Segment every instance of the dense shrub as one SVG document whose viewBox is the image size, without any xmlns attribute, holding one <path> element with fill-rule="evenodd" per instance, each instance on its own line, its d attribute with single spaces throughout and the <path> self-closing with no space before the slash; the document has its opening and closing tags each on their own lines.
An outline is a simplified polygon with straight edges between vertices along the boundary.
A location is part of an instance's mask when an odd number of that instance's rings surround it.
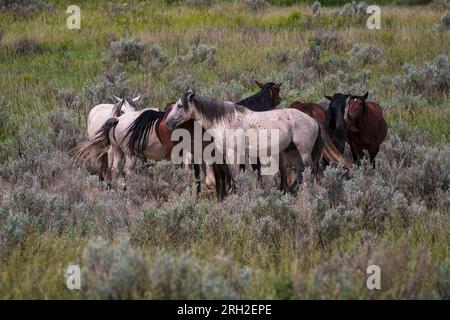
<svg viewBox="0 0 450 320">
<path fill-rule="evenodd" d="M 61 106 L 67 109 L 78 109 L 82 104 L 82 100 L 80 96 L 72 89 L 63 88 L 57 92 L 56 98 L 60 105 Z"/>
<path fill-rule="evenodd" d="M 253 12 L 255 13 L 267 7 L 269 3 L 265 0 L 246 0 L 245 3 L 248 9 Z"/>
<path fill-rule="evenodd" d="M 174 91 L 178 94 L 186 91 L 190 89 L 197 91 L 199 87 L 199 82 L 194 75 L 186 72 L 187 73 L 179 73 L 171 82 L 171 86 Z"/>
<path fill-rule="evenodd" d="M 162 49 L 159 45 L 159 44 L 154 43 L 152 46 L 149 53 L 148 58 L 147 64 L 150 71 L 150 72 L 154 72 L 158 71 L 161 67 L 167 65 L 169 61 L 169 60 L 168 56 L 164 53 Z"/>
<path fill-rule="evenodd" d="M 381 62 L 383 58 L 383 51 L 374 46 L 369 44 L 354 44 L 351 50 L 346 54 L 349 58 L 349 63 L 352 65 L 362 65 L 371 63 L 376 64 Z"/>
<path fill-rule="evenodd" d="M 447 261 L 443 263 L 440 267 L 438 271 L 437 281 L 437 285 L 438 293 L 441 299 L 446 299 L 447 301 L 450 297 L 450 262 L 448 259 Z"/>
<path fill-rule="evenodd" d="M 392 82 L 394 89 L 403 94 L 408 94 L 412 93 L 417 94 L 422 94 L 430 96 L 437 94 L 442 95 L 447 95 L 450 85 L 450 63 L 447 55 L 440 55 L 431 61 L 426 61 L 422 66 L 414 66 L 410 64 L 405 64 L 403 68 L 403 75 L 399 75 L 395 76 Z"/>
<path fill-rule="evenodd" d="M 122 235 L 117 243 L 111 244 L 107 241 L 100 238 L 96 240 L 91 240 L 85 248 L 83 256 L 83 267 L 82 272 L 83 288 L 82 293 L 83 297 L 91 299 L 128 299 L 141 296 L 145 292 L 146 284 L 148 280 L 147 266 L 144 255 L 138 250 L 132 248 L 126 235 Z"/>
<path fill-rule="evenodd" d="M 121 38 L 120 40 L 112 42 L 110 47 L 109 54 L 109 58 L 113 60 L 117 60 L 122 63 L 132 61 L 141 62 L 142 60 L 145 48 L 145 44 L 135 39 Z"/>
<path fill-rule="evenodd" d="M 36 11 L 45 10 L 49 10 L 54 7 L 50 4 L 41 0 L 0 0 L 0 12 L 5 11 L 11 11 L 22 14 L 29 15 Z"/>
<path fill-rule="evenodd" d="M 202 91 L 202 95 L 214 97 L 219 100 L 224 101 L 230 101 L 235 102 L 239 101 L 242 97 L 244 92 L 244 88 L 238 81 L 233 80 L 224 83 L 222 82 L 217 82 L 211 85 Z"/>
<path fill-rule="evenodd" d="M 315 33 L 311 40 L 313 42 L 319 47 L 323 50 L 328 50 L 326 49 L 334 50 L 339 49 L 339 48 L 342 44 L 342 40 L 340 36 L 334 31 L 330 29 L 318 29 Z"/>
<path fill-rule="evenodd" d="M 312 4 L 311 8 L 313 15 L 314 16 L 316 16 L 320 15 L 321 3 L 318 1 L 316 1 Z"/>
<path fill-rule="evenodd" d="M 129 81 L 128 76 L 125 72 L 121 63 L 115 62 L 111 68 L 107 70 L 104 74 L 100 75 L 99 79 L 97 83 L 88 82 L 85 86 L 86 97 L 90 104 L 94 105 L 102 103 L 114 103 L 114 95 L 120 97 L 130 96 L 131 91 L 129 87 L 130 79 Z"/>
<path fill-rule="evenodd" d="M 203 262 L 192 255 L 188 252 L 177 255 L 173 255 L 163 251 L 159 251 L 152 260 L 150 271 L 151 297 L 159 299 L 238 299 L 244 297 L 252 276 L 251 270 L 247 268 L 242 268 L 234 266 L 233 262 L 226 257 L 218 257 L 214 263 Z"/>
<path fill-rule="evenodd" d="M 174 164 L 168 161 L 159 161 L 150 166 L 139 164 L 134 171 L 127 178 L 127 187 L 131 194 L 135 195 L 134 200 L 140 205 L 144 202 L 150 200 L 161 202 L 167 201 L 172 194 L 180 194 L 184 191 L 189 190 L 192 186 L 194 182 L 193 174 L 193 170 L 183 168 L 175 167 Z"/>
<path fill-rule="evenodd" d="M 204 44 L 195 44 L 195 45 L 190 48 L 190 49 L 185 55 L 179 56 L 179 60 L 184 63 L 210 63 L 215 61 L 216 48 L 214 47 L 209 47 L 208 45 Z"/>
<path fill-rule="evenodd" d="M 346 3 L 342 8 L 337 8 L 332 10 L 332 15 L 343 16 L 360 17 L 364 17 L 368 14 L 366 13 L 368 5 L 364 2 L 358 2 L 354 1 L 350 3 Z"/>
<path fill-rule="evenodd" d="M 0 259 L 6 261 L 9 256 L 17 244 L 21 242 L 25 236 L 28 220 L 27 215 L 23 214 L 14 214 L 10 211 L 2 225 L 0 223 Z"/>
<path fill-rule="evenodd" d="M 45 49 L 43 45 L 39 43 L 36 39 L 32 38 L 21 38 L 15 42 L 15 52 L 17 55 L 30 54 L 42 53 Z"/>
</svg>

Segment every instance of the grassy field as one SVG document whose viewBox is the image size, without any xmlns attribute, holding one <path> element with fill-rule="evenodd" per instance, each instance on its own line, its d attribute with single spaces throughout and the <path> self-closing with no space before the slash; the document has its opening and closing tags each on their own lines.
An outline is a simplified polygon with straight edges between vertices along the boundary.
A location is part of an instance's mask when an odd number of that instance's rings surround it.
<svg viewBox="0 0 450 320">
<path fill-rule="evenodd" d="M 252 6 L 245 2 L 214 1 L 212 5 L 166 1 L 112 3 L 81 0 L 81 30 L 68 30 L 66 25 L 68 1 L 54 1 L 52 10 L 0 11 L 0 298 L 64 299 L 95 298 L 261 298 L 287 299 L 330 298 L 357 299 L 450 298 L 450 61 L 450 18 L 442 18 L 450 8 L 443 3 L 420 6 L 381 6 L 382 30 L 368 30 L 365 15 L 346 15 L 342 7 L 323 6 L 316 15 L 304 1 L 268 1 L 279 5 Z M 365 164 L 349 180 L 342 180 L 340 168 L 329 168 L 317 185 L 306 181 L 296 198 L 276 192 L 276 179 L 266 178 L 261 185 L 251 171 L 238 176 L 238 192 L 221 202 L 205 191 L 195 195 L 193 177 L 165 161 L 149 167 L 140 164 L 125 193 L 119 187 L 107 192 L 85 168 L 75 168 L 68 151 L 85 138 L 87 112 L 95 103 L 112 101 L 112 95 L 143 94 L 139 107 L 162 106 L 176 99 L 187 89 L 233 101 L 257 91 L 253 80 L 282 82 L 282 107 L 296 100 L 322 102 L 324 94 L 332 95 L 335 91 L 369 92 L 369 99 L 380 102 L 389 126 L 389 134 L 381 149 L 376 171 Z M 64 270 L 72 263 L 82 267 L 82 290 L 67 290 Z M 366 267 L 372 264 L 381 266 L 381 290 L 366 289 Z"/>
</svg>

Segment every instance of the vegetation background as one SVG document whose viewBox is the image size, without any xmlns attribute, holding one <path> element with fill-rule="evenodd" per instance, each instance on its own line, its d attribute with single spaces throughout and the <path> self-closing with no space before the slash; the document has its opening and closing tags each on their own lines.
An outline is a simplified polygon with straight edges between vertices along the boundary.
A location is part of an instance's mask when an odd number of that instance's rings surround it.
<svg viewBox="0 0 450 320">
<path fill-rule="evenodd" d="M 73 1 L 0 0 L 0 299 L 157 298 L 296 298 L 450 299 L 450 145 L 450 61 L 450 7 L 446 0 L 427 1 L 417 0 L 380 1 L 382 30 L 369 30 L 366 26 L 366 3 L 325 2 L 277 0 L 220 1 L 208 0 L 127 2 L 77 1 L 81 9 L 81 30 L 66 29 L 67 8 Z M 238 192 L 219 203 L 207 190 L 196 195 L 192 176 L 166 162 L 138 166 L 126 192 L 116 187 L 107 192 L 87 168 L 75 168 L 69 150 L 85 139 L 87 110 L 99 102 L 113 102 L 112 95 L 144 94 L 139 107 L 163 106 L 191 87 L 203 94 L 236 101 L 257 91 L 254 80 L 282 82 L 282 107 L 296 100 L 321 101 L 324 94 L 350 90 L 360 95 L 369 90 L 369 98 L 381 103 L 390 131 L 380 153 L 376 171 L 365 164 L 344 180 L 340 168 L 329 168 L 317 185 L 307 179 L 296 198 L 278 193 L 275 179 L 266 177 L 261 185 L 250 170 L 238 176 Z M 64 271 L 71 263 L 82 266 L 82 290 L 67 290 Z M 381 290 L 366 289 L 366 267 L 372 264 L 381 266 Z"/>
</svg>

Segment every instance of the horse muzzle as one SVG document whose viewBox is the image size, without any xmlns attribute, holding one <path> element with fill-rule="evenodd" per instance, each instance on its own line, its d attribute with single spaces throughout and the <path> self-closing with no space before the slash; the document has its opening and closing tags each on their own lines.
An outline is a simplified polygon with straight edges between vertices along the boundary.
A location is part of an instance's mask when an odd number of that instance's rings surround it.
<svg viewBox="0 0 450 320">
<path fill-rule="evenodd" d="M 172 119 L 171 119 L 167 121 L 166 120 L 166 124 L 169 129 L 172 130 L 174 129 L 176 125 L 176 121 Z"/>
</svg>

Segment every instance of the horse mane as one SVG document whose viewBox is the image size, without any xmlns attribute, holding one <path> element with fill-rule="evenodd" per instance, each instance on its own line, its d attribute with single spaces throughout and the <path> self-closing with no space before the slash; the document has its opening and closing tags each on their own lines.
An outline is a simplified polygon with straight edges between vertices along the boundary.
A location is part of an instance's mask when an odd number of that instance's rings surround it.
<svg viewBox="0 0 450 320">
<path fill-rule="evenodd" d="M 127 129 L 124 139 L 129 136 L 130 137 L 127 143 L 127 146 L 130 153 L 135 156 L 139 156 L 143 155 L 144 148 L 150 132 L 153 125 L 157 125 L 156 124 L 158 120 L 162 119 L 164 112 L 151 110 L 145 110 L 133 121 Z"/>
<path fill-rule="evenodd" d="M 214 98 L 203 96 L 198 96 L 196 94 L 193 98 L 193 105 L 196 112 L 203 118 L 212 122 L 228 121 L 234 118 L 235 112 L 244 113 L 250 111 L 246 107 L 236 104 L 228 102 L 224 102 L 216 100 Z M 187 99 L 185 94 L 182 100 L 183 106 L 185 106 L 187 102 L 186 99 Z"/>
<path fill-rule="evenodd" d="M 257 93 L 238 102 L 236 104 L 244 106 L 253 111 L 267 111 L 273 109 L 272 102 L 272 97 L 269 91 L 269 84 L 271 85 L 274 83 L 269 83 L 265 85 L 263 89 Z"/>
<path fill-rule="evenodd" d="M 121 114 L 121 110 L 123 105 L 125 101 L 125 99 L 122 99 L 121 101 L 115 104 L 113 109 L 112 112 L 112 116 L 110 117 L 119 117 Z"/>
</svg>

